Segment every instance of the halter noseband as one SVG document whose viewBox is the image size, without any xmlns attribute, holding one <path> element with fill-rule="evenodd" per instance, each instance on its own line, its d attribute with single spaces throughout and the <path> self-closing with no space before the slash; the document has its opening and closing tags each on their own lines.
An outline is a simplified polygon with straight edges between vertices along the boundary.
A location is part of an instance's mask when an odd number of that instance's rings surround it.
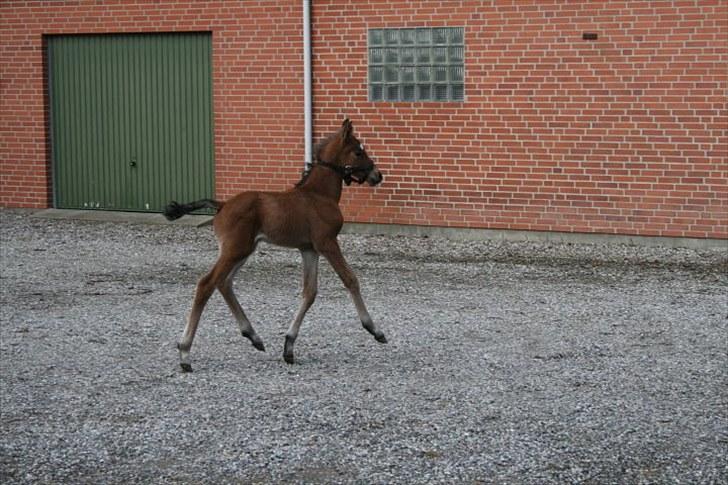
<svg viewBox="0 0 728 485">
<path fill-rule="evenodd" d="M 343 166 L 344 167 L 318 159 L 313 163 L 309 164 L 309 170 L 315 166 L 321 166 L 329 169 L 333 171 L 342 178 L 342 179 L 347 186 L 353 181 L 359 184 L 363 184 L 366 180 L 373 168 L 373 166 L 368 167 L 347 165 Z M 362 173 L 362 178 L 354 175 Z"/>
</svg>

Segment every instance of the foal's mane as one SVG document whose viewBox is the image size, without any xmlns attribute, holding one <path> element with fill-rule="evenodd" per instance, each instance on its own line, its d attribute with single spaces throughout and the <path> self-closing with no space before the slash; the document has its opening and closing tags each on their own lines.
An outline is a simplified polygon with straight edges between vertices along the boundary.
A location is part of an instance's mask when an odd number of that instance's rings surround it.
<svg viewBox="0 0 728 485">
<path fill-rule="evenodd" d="M 325 138 L 317 143 L 314 147 L 313 152 L 313 161 L 306 161 L 306 167 L 302 175 L 302 177 L 295 185 L 295 187 L 300 187 L 306 182 L 311 172 L 313 162 L 314 163 L 321 160 L 320 155 L 324 148 L 335 139 L 335 137 L 339 135 L 339 130 L 329 135 Z"/>
</svg>

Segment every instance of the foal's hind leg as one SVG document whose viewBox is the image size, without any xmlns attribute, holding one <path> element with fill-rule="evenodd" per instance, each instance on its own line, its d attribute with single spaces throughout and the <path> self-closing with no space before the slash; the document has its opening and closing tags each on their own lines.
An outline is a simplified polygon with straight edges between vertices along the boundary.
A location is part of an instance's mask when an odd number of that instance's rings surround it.
<svg viewBox="0 0 728 485">
<path fill-rule="evenodd" d="M 286 334 L 284 349 L 284 360 L 290 364 L 294 364 L 294 356 L 293 347 L 303 320 L 306 313 L 315 300 L 317 292 L 318 264 L 319 256 L 315 251 L 309 250 L 302 250 L 301 253 L 303 261 L 303 288 L 301 305 L 297 313 Z"/>
<path fill-rule="evenodd" d="M 208 274 L 201 278 L 197 285 L 193 305 L 181 338 L 177 346 L 180 353 L 180 363 L 181 367 L 184 372 L 191 372 L 192 370 L 189 354 L 196 332 L 202 312 L 207 302 L 214 291 L 215 287 L 214 279 L 215 271 L 214 267 Z"/>
<path fill-rule="evenodd" d="M 338 242 L 335 239 L 321 244 L 317 249 L 320 253 L 324 255 L 341 279 L 345 286 L 349 291 L 354 302 L 359 317 L 364 328 L 380 343 L 387 343 L 386 337 L 373 321 L 367 310 L 360 292 L 360 286 L 357 278 L 342 255 Z"/>
<path fill-rule="evenodd" d="M 255 245 L 251 244 L 249 248 L 233 253 L 222 251 L 220 257 L 211 271 L 198 282 L 192 309 L 178 346 L 180 354 L 180 364 L 183 371 L 188 372 L 192 371 L 190 356 L 190 351 L 203 309 L 215 289 L 219 289 L 238 321 L 242 334 L 251 340 L 254 346 L 260 350 L 264 350 L 262 342 L 253 329 L 239 305 L 232 292 L 232 280 L 236 272 L 253 250 Z"/>
<path fill-rule="evenodd" d="M 248 338 L 256 349 L 261 351 L 265 351 L 264 345 L 261 339 L 255 331 L 234 294 L 232 286 L 235 275 L 239 269 L 245 262 L 248 258 L 245 258 L 236 264 L 218 287 L 219 290 L 234 316 L 238 324 L 242 336 Z"/>
</svg>

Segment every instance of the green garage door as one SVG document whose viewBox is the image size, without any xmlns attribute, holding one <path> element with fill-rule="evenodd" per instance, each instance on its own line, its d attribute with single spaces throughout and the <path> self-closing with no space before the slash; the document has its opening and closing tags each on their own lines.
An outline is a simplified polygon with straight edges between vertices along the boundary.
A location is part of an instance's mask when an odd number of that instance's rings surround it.
<svg viewBox="0 0 728 485">
<path fill-rule="evenodd" d="M 211 66 L 211 37 L 209 33 L 102 35 L 53 36 L 47 38 L 51 111 L 51 136 L 55 207 L 63 208 L 150 211 L 160 211 L 170 199 L 183 201 L 212 197 L 214 189 Z"/>
</svg>

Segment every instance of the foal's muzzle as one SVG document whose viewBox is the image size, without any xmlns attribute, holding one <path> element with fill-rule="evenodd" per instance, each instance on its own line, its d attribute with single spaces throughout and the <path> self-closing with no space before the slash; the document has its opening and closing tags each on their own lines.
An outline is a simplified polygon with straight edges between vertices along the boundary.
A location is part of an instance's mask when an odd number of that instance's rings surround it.
<svg viewBox="0 0 728 485">
<path fill-rule="evenodd" d="M 370 186 L 375 186 L 382 182 L 383 178 L 383 176 L 379 170 L 375 167 L 369 172 L 367 176 L 366 181 Z"/>
</svg>

